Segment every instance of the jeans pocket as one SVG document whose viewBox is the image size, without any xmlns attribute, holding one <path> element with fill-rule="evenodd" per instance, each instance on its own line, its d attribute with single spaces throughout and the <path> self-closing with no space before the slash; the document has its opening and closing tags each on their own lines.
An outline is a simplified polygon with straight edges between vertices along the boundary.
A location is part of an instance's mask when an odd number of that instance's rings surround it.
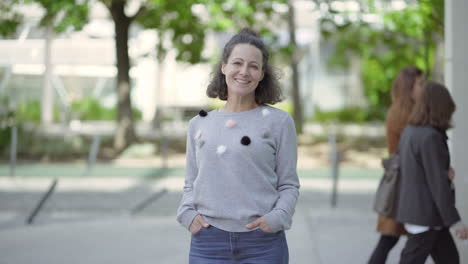
<svg viewBox="0 0 468 264">
<path fill-rule="evenodd" d="M 259 228 L 254 231 L 256 231 L 261 234 L 268 236 L 274 236 L 278 234 L 280 232 L 268 232 L 260 228 Z"/>
</svg>

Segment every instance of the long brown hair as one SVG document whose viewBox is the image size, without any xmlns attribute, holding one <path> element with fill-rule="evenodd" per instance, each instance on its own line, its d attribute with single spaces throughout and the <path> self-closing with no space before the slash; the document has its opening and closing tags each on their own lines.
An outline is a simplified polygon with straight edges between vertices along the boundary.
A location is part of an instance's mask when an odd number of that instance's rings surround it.
<svg viewBox="0 0 468 264">
<path fill-rule="evenodd" d="M 451 127 L 452 116 L 456 108 L 456 106 L 447 88 L 442 84 L 435 82 L 427 82 L 417 99 L 409 120 L 409 124 L 419 126 L 429 125 L 440 130 L 445 131 Z"/>
<path fill-rule="evenodd" d="M 387 132 L 387 143 L 389 152 L 391 153 L 395 152 L 399 142 L 399 138 L 404 128 L 407 124 L 414 105 L 414 100 L 413 95 L 416 82 L 418 79 L 423 77 L 423 71 L 415 66 L 409 66 L 404 68 L 399 72 L 392 85 L 391 96 L 392 102 L 388 113 L 386 122 Z"/>
<path fill-rule="evenodd" d="M 218 98 L 222 100 L 227 100 L 228 92 L 225 76 L 221 71 L 221 63 L 227 63 L 228 59 L 236 45 L 241 44 L 248 44 L 257 48 L 262 52 L 263 62 L 263 69 L 264 75 L 263 79 L 259 82 L 258 86 L 255 90 L 255 100 L 257 104 L 274 104 L 283 100 L 283 98 L 279 83 L 279 78 L 277 73 L 269 63 L 269 53 L 263 41 L 256 32 L 249 28 L 244 28 L 229 40 L 224 47 L 221 60 L 216 66 L 212 74 L 212 78 L 206 90 L 207 96 L 213 98 Z"/>
</svg>

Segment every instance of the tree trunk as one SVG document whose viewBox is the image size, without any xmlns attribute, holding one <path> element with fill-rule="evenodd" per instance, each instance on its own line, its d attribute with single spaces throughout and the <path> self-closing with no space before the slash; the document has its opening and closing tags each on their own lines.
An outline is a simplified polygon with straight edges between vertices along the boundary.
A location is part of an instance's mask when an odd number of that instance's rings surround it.
<svg viewBox="0 0 468 264">
<path fill-rule="evenodd" d="M 291 61 L 292 79 L 292 89 L 293 103 L 294 111 L 293 116 L 296 126 L 297 133 L 301 134 L 303 129 L 302 104 L 300 95 L 299 80 L 298 65 L 297 50 L 295 32 L 295 22 L 294 8 L 292 0 L 288 0 L 288 10 L 289 8 L 288 17 L 288 21 L 290 41 L 290 46 L 293 48 Z"/>
<path fill-rule="evenodd" d="M 128 36 L 131 19 L 125 15 L 124 9 L 125 7 L 125 1 L 112 1 L 110 8 L 115 27 L 116 59 L 117 57 L 117 81 L 116 90 L 118 98 L 117 113 L 117 128 L 114 137 L 114 150 L 118 153 L 122 152 L 127 147 L 136 139 L 131 101 L 131 87 L 129 74 L 130 66 L 130 62 L 128 52 Z"/>
</svg>

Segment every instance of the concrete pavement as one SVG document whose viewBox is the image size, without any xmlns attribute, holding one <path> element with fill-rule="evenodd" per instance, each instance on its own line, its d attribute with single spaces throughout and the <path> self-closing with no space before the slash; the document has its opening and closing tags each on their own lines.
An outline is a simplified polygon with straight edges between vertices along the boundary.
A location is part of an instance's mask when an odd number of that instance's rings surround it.
<svg viewBox="0 0 468 264">
<path fill-rule="evenodd" d="M 14 179 L 0 177 L 0 264 L 38 264 L 81 263 L 86 264 L 117 263 L 139 263 L 180 264 L 187 263 L 187 258 L 190 236 L 175 220 L 175 211 L 181 195 L 181 177 L 169 177 L 162 180 L 154 181 L 145 180 L 137 182 L 120 178 L 87 178 L 88 182 L 61 179 L 62 183 L 38 217 L 34 225 L 28 226 L 23 224 L 28 213 L 34 205 L 47 182 L 32 178 Z M 297 208 L 292 229 L 287 232 L 291 264 L 314 263 L 318 264 L 365 263 L 378 238 L 378 234 L 374 232 L 376 221 L 376 217 L 371 208 L 374 190 L 377 183 L 376 179 L 352 180 L 341 182 L 337 208 L 331 208 L 329 188 L 332 183 L 325 179 L 308 179 L 301 179 L 303 186 Z M 153 193 L 163 188 L 170 191 L 136 215 L 130 215 L 128 210 Z M 403 238 L 391 253 L 388 263 L 397 263 L 399 252 L 404 243 Z"/>
</svg>

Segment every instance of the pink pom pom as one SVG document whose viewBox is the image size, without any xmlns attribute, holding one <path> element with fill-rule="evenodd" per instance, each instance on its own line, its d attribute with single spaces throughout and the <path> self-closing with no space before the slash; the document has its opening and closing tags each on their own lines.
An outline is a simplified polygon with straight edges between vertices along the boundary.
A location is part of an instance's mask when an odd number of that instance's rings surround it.
<svg viewBox="0 0 468 264">
<path fill-rule="evenodd" d="M 195 136 L 195 138 L 196 140 L 201 138 L 202 132 L 201 130 L 198 130 Z"/>
<path fill-rule="evenodd" d="M 227 119 L 225 126 L 228 128 L 234 128 L 232 127 L 236 126 L 236 122 L 233 120 L 229 119 L 228 121 Z"/>
</svg>

